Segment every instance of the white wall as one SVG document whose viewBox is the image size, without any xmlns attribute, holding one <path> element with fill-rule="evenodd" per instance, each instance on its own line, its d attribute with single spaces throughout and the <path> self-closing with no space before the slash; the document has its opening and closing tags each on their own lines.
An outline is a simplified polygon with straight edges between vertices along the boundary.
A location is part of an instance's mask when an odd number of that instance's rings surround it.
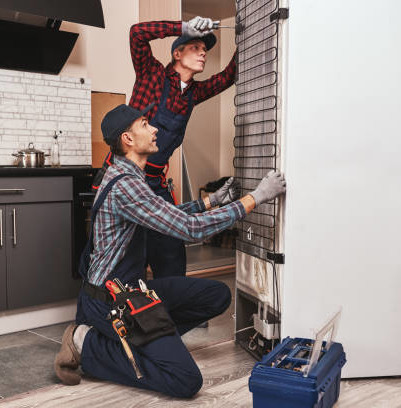
<svg viewBox="0 0 401 408">
<path fill-rule="evenodd" d="M 398 351 L 401 332 L 400 315 L 401 259 L 400 255 L 401 207 L 401 141 L 400 134 L 401 56 L 399 52 L 401 3 L 395 0 L 373 1 L 307 1 L 290 3 L 288 63 L 288 105 L 286 147 L 286 175 L 288 186 L 286 201 L 285 254 L 283 308 L 283 335 L 307 337 L 311 335 L 310 328 L 316 327 L 339 306 L 344 307 L 337 339 L 344 345 L 348 361 L 342 373 L 346 377 L 401 374 L 401 356 Z"/>
<path fill-rule="evenodd" d="M 233 160 L 235 153 L 233 142 L 235 134 L 234 118 L 235 114 L 235 107 L 234 103 L 235 91 L 235 86 L 232 86 L 220 95 L 220 153 L 219 162 L 220 160 L 219 170 L 220 176 L 225 176 L 234 175 Z M 236 49 L 235 38 L 235 33 L 233 29 L 221 29 L 220 39 L 221 43 L 220 52 L 220 69 L 222 70 L 230 60 Z M 235 24 L 235 16 L 221 20 L 221 25 L 234 26 Z"/>
<path fill-rule="evenodd" d="M 75 47 L 61 73 L 63 75 L 79 77 L 83 76 L 92 79 L 92 91 L 122 93 L 127 94 L 127 104 L 131 95 L 133 85 L 135 81 L 135 75 L 131 60 L 129 46 L 129 30 L 132 24 L 138 23 L 138 0 L 121 0 L 117 2 L 112 0 L 102 0 L 103 11 L 105 20 L 105 29 L 64 22 L 61 27 L 62 30 L 80 33 Z"/>
</svg>

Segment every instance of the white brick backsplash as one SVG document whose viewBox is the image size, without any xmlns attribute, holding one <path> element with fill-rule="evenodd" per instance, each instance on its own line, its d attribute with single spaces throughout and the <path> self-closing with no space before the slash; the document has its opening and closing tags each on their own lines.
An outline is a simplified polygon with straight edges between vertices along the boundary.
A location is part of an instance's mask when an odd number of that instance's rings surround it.
<svg viewBox="0 0 401 408">
<path fill-rule="evenodd" d="M 89 130 L 87 125 L 84 124 L 76 121 L 72 121 L 70 122 L 64 122 L 60 123 L 60 129 L 71 131 L 81 132 L 85 132 Z M 67 120 L 69 119 L 65 118 L 63 119 L 67 119 Z"/>
<path fill-rule="evenodd" d="M 5 135 L 4 134 L 3 138 L 7 138 L 7 137 L 11 138 L 15 136 L 13 135 L 31 135 L 31 131 L 27 129 L 9 129 Z"/>
<path fill-rule="evenodd" d="M 31 95 L 23 94 L 14 93 L 14 94 L 6 92 L 3 93 L 7 95 L 7 98 L 12 98 L 16 100 L 31 100 L 32 98 L 32 96 Z"/>
<path fill-rule="evenodd" d="M 81 117 L 81 113 L 79 109 L 64 109 L 63 112 L 64 115 L 67 116 Z"/>
<path fill-rule="evenodd" d="M 27 127 L 27 122 L 26 120 L 16 119 L 0 119 L 0 132 L 4 134 L 9 129 L 26 129 Z"/>
<path fill-rule="evenodd" d="M 54 87 L 39 85 L 27 85 L 26 88 L 26 92 L 29 94 L 35 95 L 56 96 L 58 92 L 58 88 Z"/>
<path fill-rule="evenodd" d="M 20 111 L 17 104 L 16 105 L 15 101 L 10 101 L 13 103 L 5 103 L 3 99 L 0 104 L 0 111 L 4 113 L 6 112 L 15 113 L 13 112 L 18 112 Z"/>
<path fill-rule="evenodd" d="M 35 102 L 36 103 L 42 101 L 44 102 L 47 101 L 47 96 L 33 94 L 31 97 Z"/>
<path fill-rule="evenodd" d="M 41 79 L 46 76 L 45 75 L 39 74 L 38 73 L 24 72 L 23 75 L 25 78 L 31 78 L 32 80 L 37 79 Z"/>
<path fill-rule="evenodd" d="M 87 95 L 87 91 L 86 90 L 71 88 L 63 87 L 57 88 L 59 90 L 58 91 L 57 95 L 63 97 L 80 99 L 84 99 Z"/>
<path fill-rule="evenodd" d="M 54 131 L 60 130 L 64 133 L 59 137 L 61 165 L 91 165 L 91 81 L 85 78 L 83 85 L 80 78 L 64 77 L 51 75 L 5 70 L 0 70 L 0 165 L 11 165 L 15 162 L 11 154 L 22 148 L 26 148 L 29 142 L 33 142 L 36 148 L 48 153 L 53 141 Z"/>
<path fill-rule="evenodd" d="M 4 81 L 2 77 L 2 79 L 0 82 L 0 91 L 4 93 L 22 93 L 24 92 L 24 88 L 23 84 L 18 83 L 10 82 L 7 81 L 7 78 L 6 77 Z"/>
<path fill-rule="evenodd" d="M 27 126 L 29 129 L 36 130 L 44 130 L 42 129 L 49 130 L 56 130 L 57 128 L 57 123 L 54 119 L 54 121 L 48 120 L 28 120 L 27 122 Z"/>
<path fill-rule="evenodd" d="M 2 76 L 9 76 L 18 77 L 22 78 L 23 77 L 23 73 L 20 71 L 7 70 L 3 69 L 0 74 Z"/>
<path fill-rule="evenodd" d="M 16 104 L 19 103 L 14 100 L 14 99 L 2 98 L 1 97 L 0 102 L 2 106 L 3 107 L 8 105 L 12 106 L 16 106 Z"/>
<path fill-rule="evenodd" d="M 14 150 L 16 146 L 18 149 L 18 145 L 17 147 L 14 139 L 13 141 L 2 141 L 2 147 L 1 145 L 2 150 L 5 149 L 10 150 L 10 149 Z"/>
<path fill-rule="evenodd" d="M 14 117 L 13 113 L 6 112 L 4 111 L 0 111 L 0 118 L 14 118 Z"/>
</svg>

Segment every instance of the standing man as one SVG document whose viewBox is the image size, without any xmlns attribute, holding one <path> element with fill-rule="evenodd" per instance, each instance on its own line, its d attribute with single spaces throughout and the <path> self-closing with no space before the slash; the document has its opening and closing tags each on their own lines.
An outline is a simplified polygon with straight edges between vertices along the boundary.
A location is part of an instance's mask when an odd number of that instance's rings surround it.
<svg viewBox="0 0 401 408">
<path fill-rule="evenodd" d="M 216 38 L 213 32 L 213 21 L 209 18 L 196 17 L 188 22 L 175 21 L 163 21 L 140 23 L 132 26 L 130 32 L 130 43 L 131 55 L 136 75 L 136 79 L 129 105 L 138 110 L 144 109 L 150 102 L 156 105 L 146 115 L 151 125 L 159 129 L 157 143 L 159 151 L 150 156 L 146 165 L 146 181 L 154 192 L 170 203 L 176 203 L 171 179 L 167 176 L 169 160 L 175 149 L 182 144 L 187 124 L 194 106 L 222 92 L 234 83 L 235 71 L 235 54 L 226 68 L 221 72 L 204 81 L 194 81 L 194 75 L 203 72 L 206 63 L 208 51 L 216 44 Z M 170 276 L 186 276 L 186 255 L 184 242 L 180 239 L 162 234 L 152 230 L 147 235 L 147 246 L 148 260 L 155 278 Z M 178 36 L 171 46 L 172 61 L 165 67 L 153 56 L 149 41 L 156 39 L 161 39 L 170 36 Z M 112 163 L 113 159 L 110 153 L 106 159 L 102 170 L 95 179 L 94 188 L 99 184 L 107 167 Z M 213 206 L 224 204 L 219 194 L 213 194 L 211 198 Z M 225 189 L 237 189 L 231 179 Z"/>
<path fill-rule="evenodd" d="M 182 341 L 180 336 L 194 327 L 224 312 L 231 302 L 230 289 L 223 283 L 211 280 L 185 277 L 168 277 L 147 282 L 147 288 L 156 292 L 155 298 L 161 300 L 174 326 L 167 333 L 165 323 L 160 327 L 158 316 L 144 313 L 150 306 L 143 307 L 142 320 L 132 323 L 131 315 L 138 316 L 139 309 L 119 303 L 120 319 L 125 319 L 128 343 L 124 343 L 118 334 L 122 327 L 113 329 L 112 321 L 107 319 L 120 295 L 114 294 L 114 303 L 106 287 L 110 290 L 110 280 L 118 278 L 122 288 L 127 284 L 135 288 L 142 285 L 139 279 L 144 279 L 145 251 L 145 236 L 149 229 L 190 241 L 200 241 L 231 226 L 260 204 L 272 200 L 285 192 L 285 179 L 278 173 L 272 173 L 263 179 L 253 192 L 221 208 L 209 211 L 210 203 L 208 198 L 176 206 L 156 195 L 145 181 L 145 167 L 149 155 L 158 152 L 156 129 L 148 121 L 145 115 L 151 109 L 151 105 L 140 111 L 125 105 L 120 105 L 108 113 L 102 121 L 103 136 L 115 156 L 114 164 L 109 167 L 98 190 L 92 212 L 90 246 L 83 256 L 80 270 L 84 280 L 78 300 L 76 324 L 68 326 L 63 336 L 61 349 L 55 360 L 55 372 L 65 385 L 77 385 L 82 378 L 77 370 L 80 364 L 84 372 L 98 378 L 130 386 L 158 391 L 174 397 L 190 397 L 197 393 L 202 385 L 202 375 Z M 147 332 L 153 337 L 136 345 L 138 324 L 154 327 Z M 137 291 L 132 291 L 130 301 L 134 302 Z M 131 360 L 126 357 L 132 353 Z"/>
</svg>

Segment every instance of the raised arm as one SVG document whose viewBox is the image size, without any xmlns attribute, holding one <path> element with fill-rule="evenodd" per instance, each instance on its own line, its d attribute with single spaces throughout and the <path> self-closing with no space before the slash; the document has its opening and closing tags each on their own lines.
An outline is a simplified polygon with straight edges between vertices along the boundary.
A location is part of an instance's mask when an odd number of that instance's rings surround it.
<svg viewBox="0 0 401 408">
<path fill-rule="evenodd" d="M 181 21 L 153 21 L 151 22 L 146 22 L 133 25 L 130 30 L 130 46 L 131 56 L 135 71 L 137 75 L 143 75 L 148 74 L 163 65 L 153 56 L 149 42 L 155 39 L 161 39 L 170 36 L 180 36 L 182 32 L 182 25 Z"/>
<path fill-rule="evenodd" d="M 212 76 L 206 80 L 202 81 L 196 82 L 196 88 L 194 91 L 194 96 L 195 104 L 198 104 L 222 92 L 233 84 L 235 79 L 236 67 L 235 57 L 237 56 L 235 52 L 231 60 L 224 70 L 219 73 Z"/>
</svg>

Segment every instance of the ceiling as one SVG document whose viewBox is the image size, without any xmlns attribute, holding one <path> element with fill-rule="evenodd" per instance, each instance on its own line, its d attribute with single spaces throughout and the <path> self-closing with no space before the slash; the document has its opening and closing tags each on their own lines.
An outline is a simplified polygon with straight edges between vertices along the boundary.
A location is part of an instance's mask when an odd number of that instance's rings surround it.
<svg viewBox="0 0 401 408">
<path fill-rule="evenodd" d="M 182 0 L 182 13 L 190 13 L 195 15 L 199 15 L 203 17 L 209 17 L 213 19 L 221 19 L 235 16 L 236 8 L 235 9 L 236 0 Z"/>
</svg>

